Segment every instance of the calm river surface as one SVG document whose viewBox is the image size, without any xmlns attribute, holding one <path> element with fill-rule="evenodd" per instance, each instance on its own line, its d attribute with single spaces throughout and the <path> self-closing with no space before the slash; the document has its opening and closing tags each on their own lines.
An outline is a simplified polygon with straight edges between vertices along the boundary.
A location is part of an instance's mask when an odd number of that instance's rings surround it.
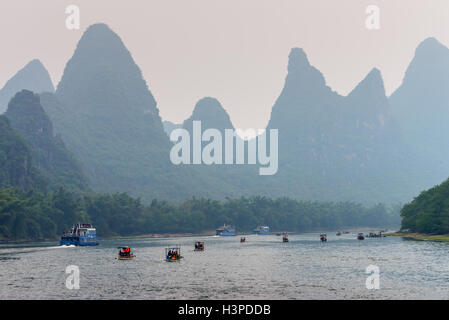
<svg viewBox="0 0 449 320">
<path fill-rule="evenodd" d="M 356 234 L 348 234 L 337 237 L 334 233 L 328 233 L 328 243 L 320 243 L 318 233 L 289 235 L 290 242 L 283 244 L 280 236 L 246 236 L 247 243 L 239 243 L 240 237 L 204 237 L 198 240 L 205 240 L 205 252 L 193 252 L 194 238 L 188 237 L 179 238 L 100 240 L 100 245 L 95 247 L 60 247 L 56 244 L 42 243 L 0 246 L 0 299 L 445 299 L 449 298 L 449 243 L 407 240 L 398 237 L 368 238 L 362 241 L 356 240 Z M 366 289 L 366 267 L 376 265 L 380 270 L 380 290 L 370 290 Z M 77 265 L 80 271 L 80 290 L 66 288 L 67 265 Z M 176 263 L 164 262 L 165 247 L 180 244 L 184 259 Z M 116 246 L 127 245 L 132 247 L 137 257 L 129 261 L 116 260 L 117 251 Z"/>
</svg>

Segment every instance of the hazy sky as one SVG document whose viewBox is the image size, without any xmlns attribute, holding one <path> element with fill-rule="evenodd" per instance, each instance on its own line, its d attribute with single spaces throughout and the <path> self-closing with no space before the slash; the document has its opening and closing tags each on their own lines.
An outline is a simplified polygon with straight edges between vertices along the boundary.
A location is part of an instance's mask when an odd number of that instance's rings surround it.
<svg viewBox="0 0 449 320">
<path fill-rule="evenodd" d="M 323 73 L 329 86 L 344 96 L 374 67 L 381 69 L 388 95 L 399 86 L 417 45 L 427 37 L 433 36 L 445 45 L 449 46 L 449 0 L 223 0 L 129 0 L 125 1 L 103 0 L 0 0 L 0 7 L 0 87 L 29 61 L 35 58 L 40 59 L 49 71 L 55 85 L 59 82 L 64 68 L 84 30 L 91 24 L 101 22 L 108 24 L 120 36 L 140 67 L 156 100 L 163 120 L 181 122 L 191 115 L 195 103 L 204 96 L 216 97 L 229 113 L 234 126 L 241 128 L 264 128 L 269 120 L 271 109 L 282 88 L 286 74 L 288 53 L 292 47 L 303 47 L 311 63 Z M 81 30 L 67 30 L 65 8 L 71 4 L 79 6 L 81 15 Z M 364 22 L 368 15 L 365 11 L 368 5 L 377 5 L 380 9 L 380 30 L 368 30 Z"/>
</svg>

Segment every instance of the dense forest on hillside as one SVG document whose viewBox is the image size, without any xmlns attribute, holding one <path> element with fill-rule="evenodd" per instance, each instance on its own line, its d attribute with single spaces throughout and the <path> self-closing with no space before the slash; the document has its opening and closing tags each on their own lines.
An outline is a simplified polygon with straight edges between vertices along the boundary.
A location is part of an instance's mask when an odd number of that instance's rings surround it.
<svg viewBox="0 0 449 320">
<path fill-rule="evenodd" d="M 214 229 L 224 223 L 234 224 L 239 232 L 247 232 L 262 224 L 268 224 L 273 231 L 300 231 L 365 226 L 379 227 L 399 225 L 399 206 L 388 208 L 381 204 L 369 207 L 350 202 L 333 203 L 325 202 L 295 201 L 287 198 L 271 199 L 263 197 L 228 199 L 222 202 L 215 200 L 193 198 L 177 204 L 154 200 L 147 206 L 142 204 L 140 199 L 133 198 L 126 193 L 106 194 L 90 194 L 80 195 L 62 188 L 52 193 L 44 194 L 33 191 L 26 192 L 15 188 L 0 189 L 0 239 L 14 240 L 23 239 L 54 239 L 76 222 L 90 222 L 94 224 L 100 237 L 136 235 L 154 233 L 195 233 Z"/>
<path fill-rule="evenodd" d="M 449 179 L 441 184 L 423 192 L 410 203 L 407 204 L 402 208 L 401 213 L 402 220 L 401 229 L 405 231 L 430 234 L 449 234 Z"/>
<path fill-rule="evenodd" d="M 5 114 L 9 121 L 12 128 L 16 130 L 25 141 L 31 153 L 32 165 L 38 169 L 40 173 L 48 183 L 48 190 L 56 190 L 59 186 L 63 186 L 68 189 L 73 190 L 88 190 L 88 182 L 82 172 L 81 166 L 71 153 L 67 150 L 64 143 L 59 135 L 54 135 L 53 130 L 53 126 L 48 116 L 40 103 L 40 96 L 28 90 L 22 90 L 15 95 L 8 104 L 8 108 Z"/>
<path fill-rule="evenodd" d="M 43 192 L 46 188 L 46 182 L 42 176 L 32 164 L 32 154 L 25 140 L 17 131 L 13 129 L 7 117 L 3 115 L 0 115 L 0 188 L 11 186 L 19 187 L 24 190 L 28 190 L 35 189 Z"/>
</svg>

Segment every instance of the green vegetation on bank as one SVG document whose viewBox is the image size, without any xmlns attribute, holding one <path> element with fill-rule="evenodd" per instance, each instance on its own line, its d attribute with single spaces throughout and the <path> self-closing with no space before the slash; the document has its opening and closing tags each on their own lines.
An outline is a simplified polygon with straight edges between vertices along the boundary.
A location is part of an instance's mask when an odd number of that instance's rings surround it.
<svg viewBox="0 0 449 320">
<path fill-rule="evenodd" d="M 0 239 L 9 240 L 30 239 L 53 239 L 58 237 L 63 230 L 67 230 L 75 222 L 92 222 L 97 229 L 98 235 L 103 237 L 118 236 L 128 236 L 155 233 L 197 233 L 214 229 L 224 223 L 234 224 L 239 232 L 247 232 L 262 224 L 268 224 L 272 230 L 301 231 L 320 229 L 367 226 L 375 227 L 400 225 L 398 207 L 389 209 L 381 204 L 369 207 L 350 202 L 333 203 L 323 202 L 297 201 L 286 198 L 273 199 L 262 197 L 231 199 L 222 202 L 215 200 L 194 198 L 178 203 L 154 200 L 148 205 L 142 204 L 140 199 L 133 198 L 126 193 L 108 194 L 89 194 L 79 195 L 61 188 L 51 193 L 45 194 L 34 191 L 25 191 L 14 188 L 0 189 Z"/>
<path fill-rule="evenodd" d="M 446 180 L 445 182 L 426 191 L 424 191 L 410 203 L 406 204 L 401 211 L 402 222 L 401 227 L 401 231 L 405 231 L 409 233 L 417 233 L 431 235 L 440 235 L 449 234 L 449 180 Z"/>
</svg>

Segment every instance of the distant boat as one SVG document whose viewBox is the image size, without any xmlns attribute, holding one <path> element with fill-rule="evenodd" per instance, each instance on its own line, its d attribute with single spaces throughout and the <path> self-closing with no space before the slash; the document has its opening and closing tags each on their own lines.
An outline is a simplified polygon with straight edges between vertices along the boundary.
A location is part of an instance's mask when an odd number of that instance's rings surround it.
<svg viewBox="0 0 449 320">
<path fill-rule="evenodd" d="M 382 235 L 382 231 L 378 232 L 380 233 L 376 233 L 370 232 L 367 237 L 370 238 L 376 238 L 385 237 Z"/>
<path fill-rule="evenodd" d="M 79 223 L 75 225 L 70 229 L 66 232 L 64 232 L 62 236 L 60 241 L 60 245 L 64 245 L 87 246 L 93 246 L 98 245 L 97 239 L 96 230 L 91 224 L 83 224 Z"/>
<path fill-rule="evenodd" d="M 335 234 L 338 236 L 341 236 L 342 233 L 339 231 Z"/>
<path fill-rule="evenodd" d="M 254 234 L 261 235 L 268 235 L 270 234 L 270 230 L 268 226 L 259 226 L 255 229 L 254 229 L 252 233 Z"/>
<path fill-rule="evenodd" d="M 204 241 L 196 241 L 195 243 L 195 247 L 194 251 L 204 251 Z"/>
<path fill-rule="evenodd" d="M 216 229 L 216 235 L 221 236 L 236 236 L 236 230 L 234 226 L 224 224 L 223 227 Z"/>
</svg>

